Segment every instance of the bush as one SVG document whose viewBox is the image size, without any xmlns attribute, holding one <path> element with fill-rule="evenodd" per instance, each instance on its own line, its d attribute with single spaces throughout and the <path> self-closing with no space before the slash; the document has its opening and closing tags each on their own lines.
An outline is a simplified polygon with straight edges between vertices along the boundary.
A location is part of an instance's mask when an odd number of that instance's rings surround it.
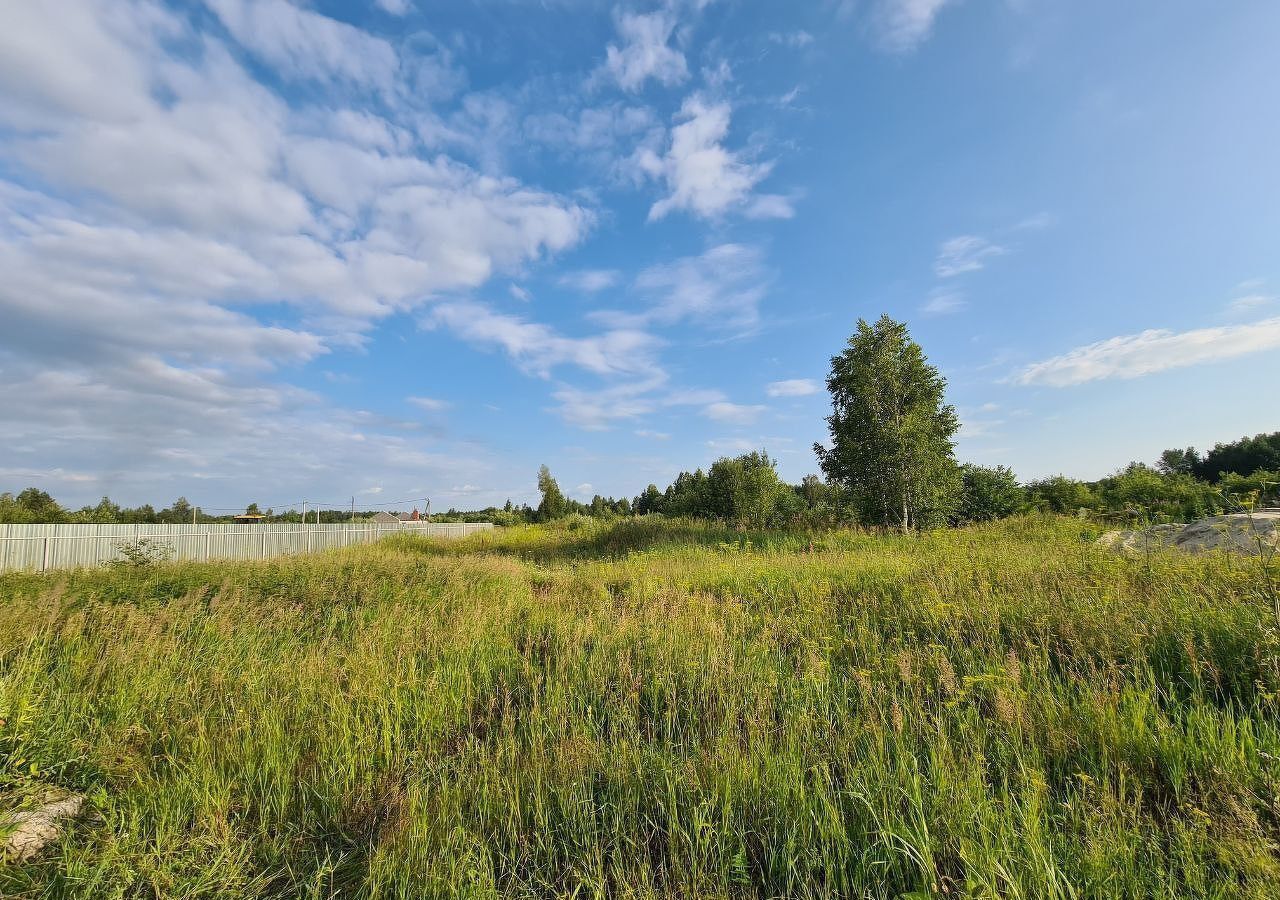
<svg viewBox="0 0 1280 900">
<path fill-rule="evenodd" d="M 1026 501 L 1026 492 L 1018 483 L 1012 470 L 1004 466 L 989 467 L 973 464 L 961 465 L 962 482 L 960 500 L 952 520 L 953 524 L 960 524 L 992 521 L 1010 516 L 1022 509 Z"/>
<path fill-rule="evenodd" d="M 1027 505 L 1029 509 L 1042 512 L 1075 515 L 1100 507 L 1100 500 L 1090 487 L 1085 483 L 1059 475 L 1029 483 L 1026 487 Z"/>
<path fill-rule="evenodd" d="M 146 568 L 173 558 L 175 551 L 171 544 L 148 538 L 142 538 L 132 541 L 123 541 L 116 543 L 115 547 L 120 554 L 120 558 L 107 561 L 106 566 L 116 568 Z"/>
</svg>

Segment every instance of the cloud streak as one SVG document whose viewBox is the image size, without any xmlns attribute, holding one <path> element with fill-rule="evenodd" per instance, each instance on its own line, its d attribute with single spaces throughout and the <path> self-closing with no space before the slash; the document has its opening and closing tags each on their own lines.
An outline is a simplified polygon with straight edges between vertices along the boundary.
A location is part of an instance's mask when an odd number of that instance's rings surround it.
<svg viewBox="0 0 1280 900">
<path fill-rule="evenodd" d="M 813 395 L 819 392 L 819 384 L 811 379 L 790 379 L 770 383 L 766 388 L 766 392 L 769 397 L 796 397 Z"/>
<path fill-rule="evenodd" d="M 935 274 L 940 278 L 949 278 L 966 273 L 981 270 L 991 258 L 1003 255 L 1007 252 L 1005 247 L 994 244 L 985 238 L 973 235 L 962 235 L 945 241 L 940 247 L 934 266 Z"/>
<path fill-rule="evenodd" d="M 1280 349 L 1280 316 L 1249 324 L 1198 329 L 1182 332 L 1163 330 L 1149 330 L 1133 335 L 1115 337 L 1077 348 L 1067 353 L 1025 367 L 1012 379 L 1019 384 L 1033 386 L 1067 387 L 1100 380 L 1137 378 L 1173 369 L 1228 360 L 1265 351 Z"/>
</svg>

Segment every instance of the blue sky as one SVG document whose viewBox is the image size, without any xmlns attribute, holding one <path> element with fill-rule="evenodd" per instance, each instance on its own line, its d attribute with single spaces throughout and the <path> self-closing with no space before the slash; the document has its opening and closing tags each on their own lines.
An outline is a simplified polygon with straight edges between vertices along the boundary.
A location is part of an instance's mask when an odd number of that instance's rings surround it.
<svg viewBox="0 0 1280 900">
<path fill-rule="evenodd" d="M 208 0 L 204 3 L 55 0 L 6 9 L 0 51 L 0 490 L 36 484 L 75 505 L 100 497 L 162 504 L 181 494 L 206 507 L 431 497 L 435 508 L 533 500 L 535 468 L 545 461 L 572 496 L 628 495 L 720 456 L 765 447 L 792 481 L 817 468 L 809 447 L 824 436 L 825 368 L 861 316 L 903 318 L 947 378 L 963 423 L 957 455 L 1035 477 L 1058 472 L 1092 478 L 1163 450 L 1280 428 L 1271 388 L 1280 376 L 1280 8 L 1267 0 L 1224 3 L 1068 0 L 865 0 L 801 3 L 695 0 L 631 3 L 405 0 Z"/>
</svg>

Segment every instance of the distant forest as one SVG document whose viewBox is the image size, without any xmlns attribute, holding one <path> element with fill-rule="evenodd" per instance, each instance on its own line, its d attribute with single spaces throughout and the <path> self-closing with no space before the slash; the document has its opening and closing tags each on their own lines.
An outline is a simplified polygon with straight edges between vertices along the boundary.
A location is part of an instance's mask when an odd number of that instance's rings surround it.
<svg viewBox="0 0 1280 900">
<path fill-rule="evenodd" d="M 1279 431 L 1218 444 L 1203 454 L 1192 447 L 1166 450 L 1153 465 L 1134 461 L 1111 476 L 1092 482 L 1058 476 L 1022 483 L 1007 466 L 960 465 L 961 485 L 947 524 L 987 521 L 1025 512 L 1184 521 L 1237 509 L 1243 504 L 1276 502 L 1280 484 L 1280 435 Z M 538 474 L 542 499 L 537 507 L 511 504 L 468 511 L 451 510 L 430 515 L 432 522 L 492 522 L 506 525 L 582 517 L 602 519 L 649 514 L 719 520 L 757 527 L 802 525 L 812 527 L 857 524 L 861 521 L 839 486 L 811 474 L 795 485 L 786 484 L 777 474 L 775 461 L 762 451 L 716 460 L 707 471 L 682 472 L 664 490 L 652 483 L 632 499 L 596 496 L 586 503 L 565 497 L 546 466 Z M 32 487 L 17 493 L 0 493 L 0 523 L 104 523 L 185 524 L 195 522 L 232 522 L 234 514 L 206 515 L 183 498 L 164 508 L 120 506 L 105 496 L 97 505 L 71 509 L 62 507 L 45 491 Z M 352 522 L 352 510 L 318 510 L 321 523 Z M 268 522 L 300 522 L 300 511 L 261 510 Z M 355 510 L 354 521 L 367 521 L 376 511 Z M 310 511 L 307 519 L 314 522 L 317 511 Z"/>
<path fill-rule="evenodd" d="M 1085 482 L 1059 476 L 1022 483 L 1009 467 L 957 463 L 953 438 L 961 426 L 954 407 L 945 402 L 946 381 L 909 334 L 906 325 L 885 315 L 873 323 L 860 319 L 841 352 L 831 358 L 827 386 L 832 402 L 828 443 L 813 445 L 823 474 L 808 475 L 797 485 L 788 484 L 777 474 L 776 461 L 763 451 L 718 459 L 705 471 L 681 472 L 664 490 L 652 483 L 633 498 L 593 497 L 589 503 L 566 498 L 546 464 L 537 473 L 540 503 L 462 512 L 453 509 L 432 516 L 433 521 L 490 521 L 500 525 L 650 515 L 716 520 L 746 527 L 830 527 L 855 524 L 907 530 L 988 521 L 1026 512 L 1162 521 L 1185 521 L 1274 501 L 1280 481 L 1280 431 L 1218 444 L 1204 454 L 1193 447 L 1166 450 L 1153 465 L 1135 462 L 1099 481 Z M 0 523 L 174 523 L 231 521 L 234 515 L 207 516 L 182 497 L 164 509 L 120 507 L 105 496 L 96 506 L 65 510 L 48 493 L 33 487 L 16 494 L 0 493 Z M 375 513 L 331 509 L 309 512 L 307 521 L 340 522 L 367 519 Z M 302 512 L 261 510 L 255 502 L 245 511 L 271 522 L 301 522 Z"/>
</svg>

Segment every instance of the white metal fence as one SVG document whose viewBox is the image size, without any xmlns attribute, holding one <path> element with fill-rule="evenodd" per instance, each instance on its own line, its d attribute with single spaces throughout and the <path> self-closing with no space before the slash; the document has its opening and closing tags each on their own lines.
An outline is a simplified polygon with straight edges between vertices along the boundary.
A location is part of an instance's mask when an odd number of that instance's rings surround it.
<svg viewBox="0 0 1280 900">
<path fill-rule="evenodd" d="M 149 525 L 53 524 L 39 525 L 0 524 L 0 572 L 14 570 L 44 571 L 96 565 L 122 557 L 120 549 L 143 539 L 178 560 L 251 559 L 310 552 L 374 541 L 389 534 L 410 533 L 438 537 L 458 537 L 493 528 L 492 523 L 361 523 L 357 524 L 251 524 Z"/>
</svg>

